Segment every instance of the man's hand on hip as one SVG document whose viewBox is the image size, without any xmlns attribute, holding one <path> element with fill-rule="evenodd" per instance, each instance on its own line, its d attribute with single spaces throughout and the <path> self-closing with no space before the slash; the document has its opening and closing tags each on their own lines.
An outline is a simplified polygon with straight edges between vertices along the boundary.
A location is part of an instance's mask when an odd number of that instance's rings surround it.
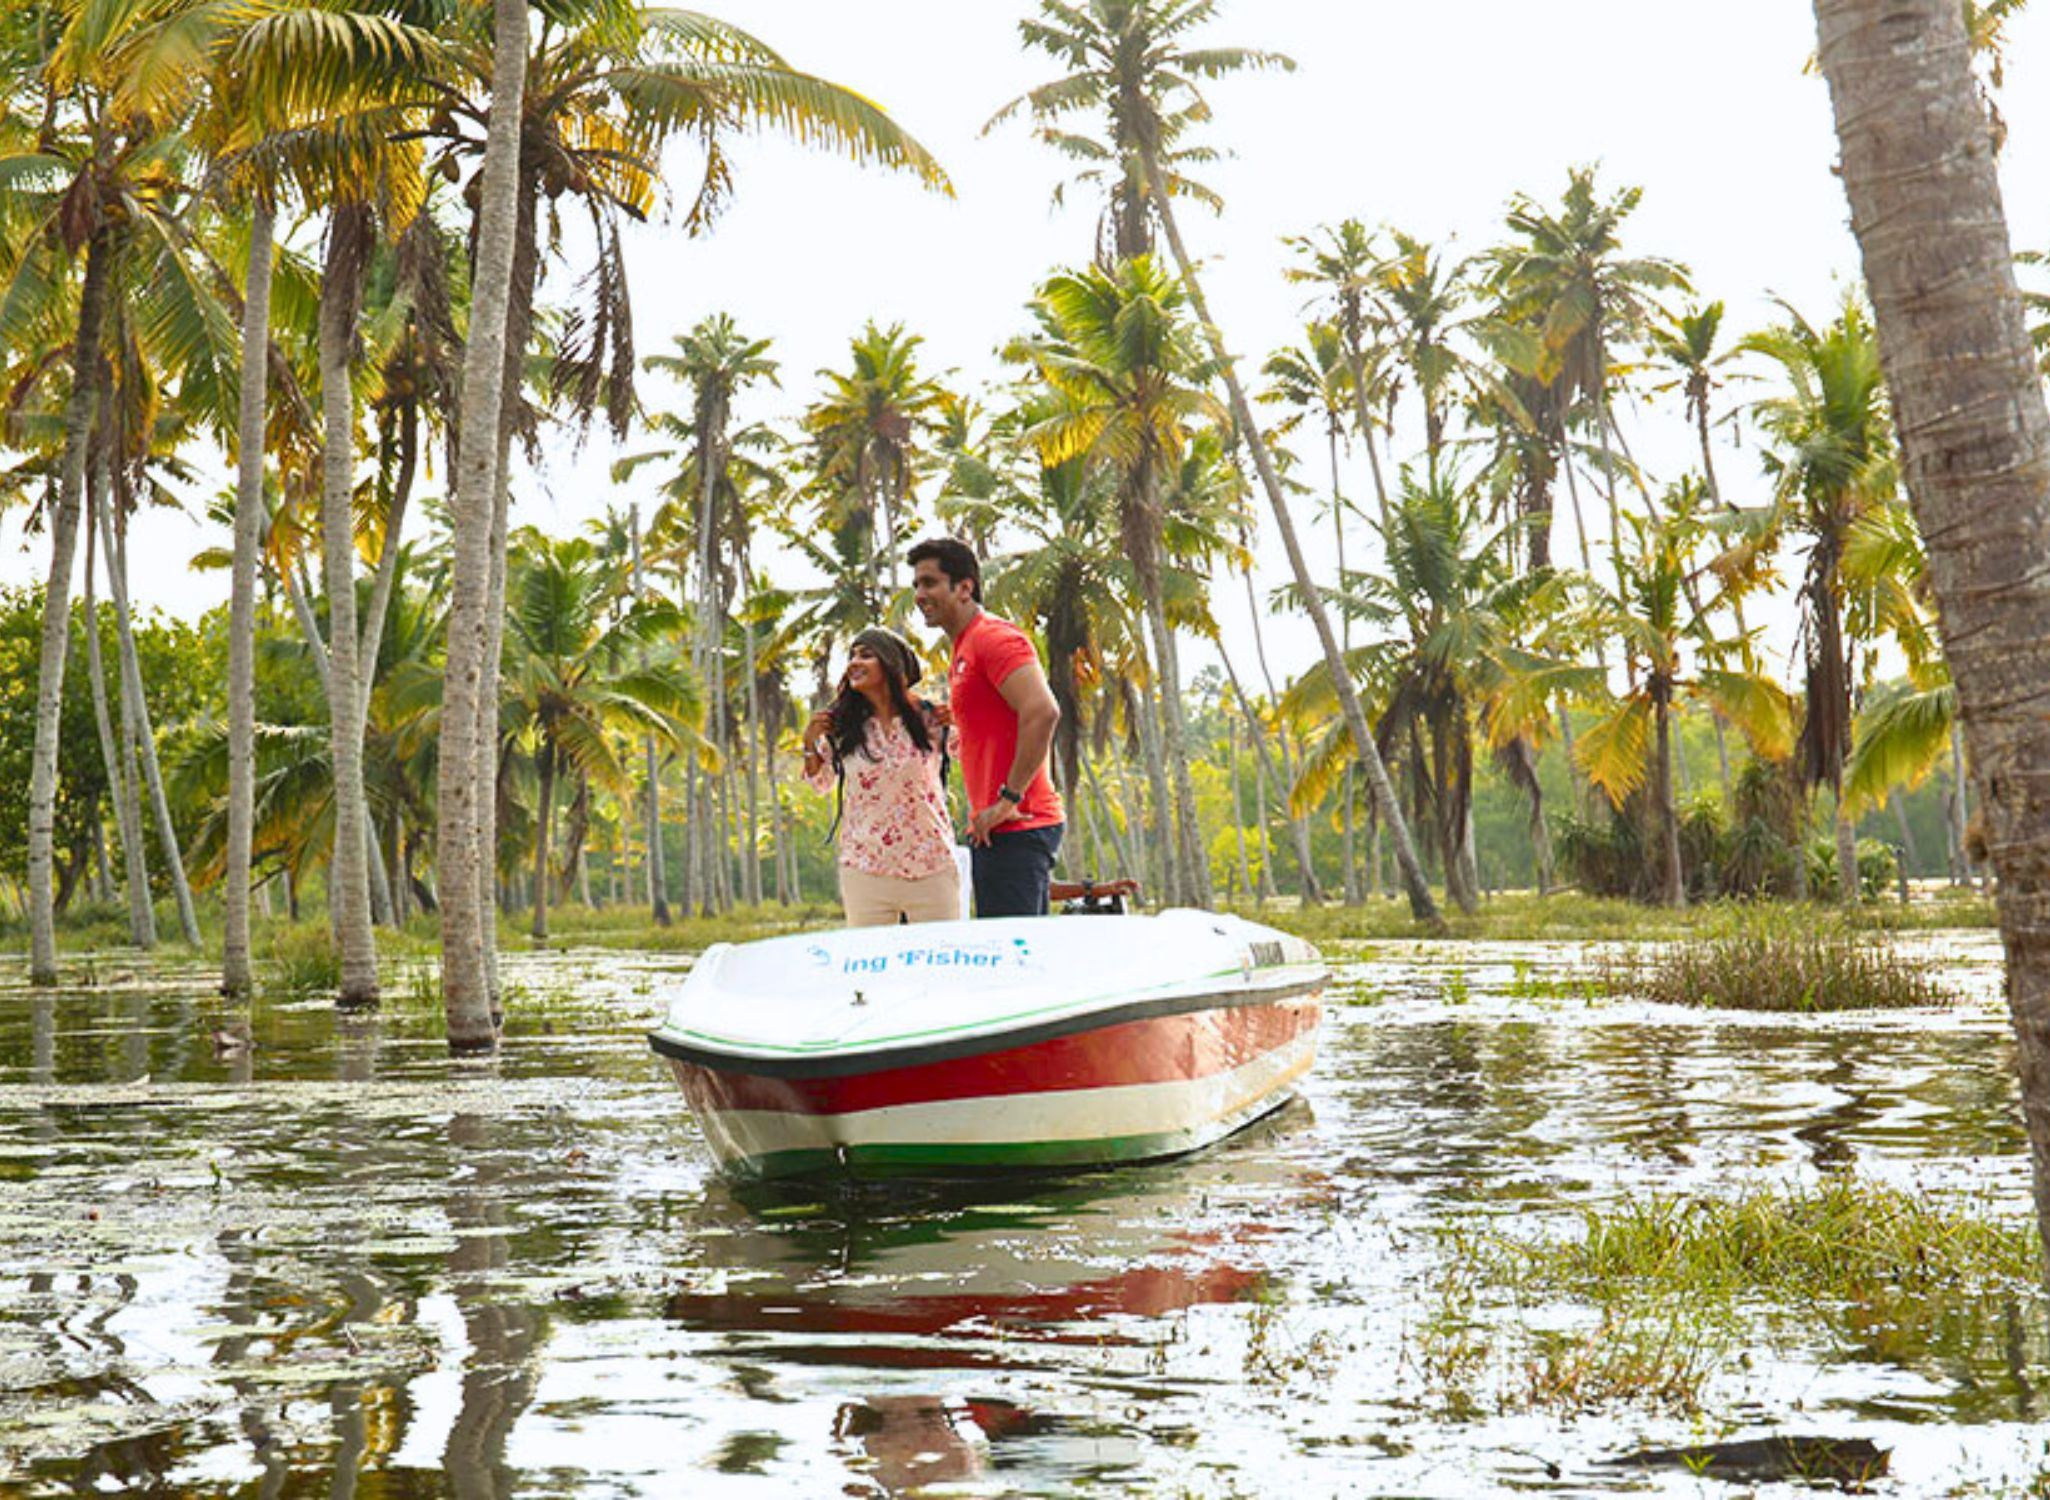
<svg viewBox="0 0 2050 1500">
<path fill-rule="evenodd" d="M 967 833 L 969 844 L 976 846 L 989 846 L 991 834 L 1003 825 L 1019 817 L 1018 806 L 1002 796 L 989 805 L 975 812 L 970 821 Z"/>
</svg>

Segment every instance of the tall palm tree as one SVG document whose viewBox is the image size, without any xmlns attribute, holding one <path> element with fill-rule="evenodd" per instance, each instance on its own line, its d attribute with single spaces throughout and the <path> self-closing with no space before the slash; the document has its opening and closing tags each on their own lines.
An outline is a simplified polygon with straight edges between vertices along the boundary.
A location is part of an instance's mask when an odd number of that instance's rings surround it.
<svg viewBox="0 0 2050 1500">
<path fill-rule="evenodd" d="M 1661 853 L 1660 900 L 1676 908 L 1686 903 L 1674 775 L 1671 719 L 1677 706 L 1689 697 L 1701 699 L 1744 732 L 1756 755 L 1767 760 L 1782 760 L 1792 749 L 1792 708 L 1783 690 L 1760 673 L 1718 665 L 1722 653 L 1712 635 L 1709 617 L 1716 600 L 1703 607 L 1692 604 L 1687 586 L 1703 528 L 1690 517 L 1655 522 L 1629 516 L 1637 545 L 1623 560 L 1621 589 L 1611 593 L 1591 584 L 1590 623 L 1597 634 L 1620 644 L 1631 684 L 1627 693 L 1607 697 L 1604 714 L 1580 736 L 1576 750 L 1581 766 L 1618 808 L 1650 778 Z"/>
<path fill-rule="evenodd" d="M 1988 131 L 1956 0 L 1817 0 L 1821 66 L 1831 91 L 1853 229 L 1859 238 L 1901 431 L 1912 434 L 1905 481 L 1929 549 L 1930 573 L 2000 885 L 1999 907 L 2039 1230 L 2050 1247 L 2050 961 L 2039 915 L 2050 896 L 2050 820 L 2038 771 L 2050 761 L 2050 728 L 2041 711 L 2041 684 L 2050 678 L 2050 581 L 2042 567 L 2045 534 L 2050 534 L 2050 424 L 2013 277 L 2011 248 Z"/>
<path fill-rule="evenodd" d="M 541 202 L 573 192 L 601 221 L 598 303 L 582 315 L 587 355 L 603 350 L 608 369 L 632 369 L 617 357 L 630 328 L 616 219 L 648 216 L 661 206 L 661 146 L 679 133 L 693 135 L 705 151 L 704 171 L 685 223 L 701 229 L 732 187 L 729 130 L 752 124 L 778 129 L 804 142 L 908 172 L 944 191 L 945 177 L 929 154 L 866 98 L 797 70 L 748 33 L 696 12 L 640 9 L 600 0 L 558 11 L 529 58 L 524 9 L 514 28 L 512 0 L 497 0 L 492 34 L 462 32 L 449 46 L 457 67 L 432 124 L 450 161 L 483 153 L 486 170 L 475 182 L 480 287 L 492 284 L 502 254 L 509 284 L 503 336 L 489 297 L 481 324 L 473 308 L 471 344 L 497 355 L 500 393 L 473 415 L 467 357 L 462 431 L 496 438 L 490 457 L 459 457 L 458 557 L 451 590 L 451 723 L 444 747 L 441 852 L 476 889 L 443 904 L 445 995 L 450 1006 L 451 1045 L 461 1049 L 493 1047 L 490 858 L 495 777 L 480 705 L 493 701 L 504 565 L 507 455 L 521 411 L 520 388 L 540 271 Z M 630 391 L 617 381 L 579 387 L 602 392 L 615 425 L 631 413 Z M 522 51 L 515 70 L 505 52 L 515 29 Z M 499 176 L 491 171 L 493 148 L 510 155 Z M 473 778 L 472 788 L 449 795 L 461 775 Z M 461 921 L 476 929 L 448 942 Z M 473 550 L 462 531 L 480 527 Z"/>
<path fill-rule="evenodd" d="M 604 565 L 592 543 L 582 537 L 555 542 L 529 528 L 516 539 L 516 561 L 509 585 L 509 621 L 504 722 L 510 736 L 530 745 L 537 775 L 532 936 L 545 940 L 551 879 L 550 851 L 557 777 L 565 771 L 614 791 L 624 791 L 629 775 L 614 746 L 620 736 L 651 737 L 670 749 L 682 744 L 702 710 L 694 678 L 672 666 L 643 667 L 640 656 L 674 632 L 680 620 L 673 609 L 640 601 L 614 619 L 610 608 L 620 582 L 617 571 Z"/>
<path fill-rule="evenodd" d="M 1842 793 L 1844 768 L 1850 751 L 1858 637 L 1849 628 L 1843 558 L 1853 525 L 1870 514 L 1898 504 L 1899 471 L 1876 331 L 1864 307 L 1851 297 L 1832 324 L 1820 330 L 1789 308 L 1785 323 L 1745 340 L 1743 347 L 1776 362 L 1785 393 L 1761 399 L 1751 410 L 1771 445 L 1763 458 L 1774 485 L 1774 500 L 1766 522 L 1768 537 L 1799 537 L 1808 550 L 1799 592 L 1805 652 L 1805 709 L 1798 750 L 1807 785 L 1827 784 L 1837 797 L 1836 834 L 1840 896 L 1847 905 L 1856 902 L 1855 831 Z"/>
<path fill-rule="evenodd" d="M 138 90 L 129 66 L 143 18 L 132 11 L 110 18 L 81 3 L 58 5 L 39 35 L 44 45 L 32 61 L 40 80 L 39 97 L 27 101 L 41 118 L 9 131 L 0 173 L 8 182 L 9 256 L 3 305 L 11 317 L 47 298 L 73 295 L 68 266 L 82 257 L 73 318 L 62 457 L 54 507 L 48 521 L 51 544 L 38 672 L 37 718 L 30 780 L 28 852 L 32 984 L 57 982 L 52 878 L 59 721 L 67 642 L 71 577 L 90 446 L 101 415 L 104 326 L 122 285 L 147 286 L 146 265 L 190 285 L 177 203 L 186 189 L 182 100 L 165 109 Z M 0 345 L 14 331 L 0 327 Z"/>
<path fill-rule="evenodd" d="M 1148 256 L 1121 263 L 1113 274 L 1095 266 L 1048 279 L 1033 306 L 1042 331 L 1010 345 L 1006 357 L 1029 362 L 1055 396 L 1055 405 L 1027 432 L 1051 465 L 1084 456 L 1117 476 L 1120 537 L 1143 599 L 1158 676 L 1167 775 L 1172 782 L 1177 834 L 1171 902 L 1207 902 L 1209 891 L 1207 859 L 1198 827 L 1175 640 L 1167 609 L 1164 534 L 1169 520 L 1163 499 L 1193 441 L 1196 425 L 1221 421 L 1223 411 L 1205 389 L 1215 371 L 1187 314 L 1187 296 L 1179 282 Z"/>
<path fill-rule="evenodd" d="M 739 576 L 727 547 L 744 551 L 747 523 L 733 480 L 733 402 L 748 385 L 761 380 L 776 384 L 777 362 L 767 356 L 771 340 L 744 337 L 726 313 L 714 314 L 675 339 L 677 354 L 649 356 L 644 367 L 670 375 L 690 391 L 693 406 L 686 422 L 666 424 L 689 443 L 689 457 L 677 479 L 689 488 L 676 530 L 691 548 L 692 593 L 696 601 L 693 668 L 706 685 L 712 743 L 722 745 L 726 742 L 724 625 L 731 591 L 726 580 Z M 691 783 L 690 824 L 693 870 L 710 873 L 725 841 L 714 837 L 710 785 L 693 770 Z M 716 886 L 707 880 L 699 893 L 710 898 Z M 627 473 L 638 460 L 625 460 L 618 469 Z"/>
<path fill-rule="evenodd" d="M 1352 360 L 1340 325 L 1326 322 L 1311 322 L 1303 346 L 1275 351 L 1262 368 L 1272 384 L 1256 399 L 1288 406 L 1291 413 L 1275 426 L 1276 434 L 1285 434 L 1311 418 L 1322 426 L 1329 460 L 1331 522 L 1337 577 L 1346 575 L 1346 503 L 1340 474 L 1339 447 L 1348 421 L 1364 406 L 1354 400 L 1354 373 L 1365 368 L 1364 360 Z M 1355 854 L 1354 769 L 1348 765 L 1340 792 L 1342 880 L 1346 905 L 1358 905 L 1361 898 Z M 1341 618 L 1342 648 L 1351 651 L 1351 618 Z M 1377 489 L 1384 521 L 1388 511 L 1386 495 Z M 1366 441 L 1372 444 L 1371 426 L 1361 428 Z M 1379 486 L 1378 459 L 1372 466 Z"/>
<path fill-rule="evenodd" d="M 828 392 L 805 413 L 802 426 L 814 441 L 818 476 L 838 495 L 845 521 L 865 533 L 874 558 L 880 610 L 893 614 L 900 538 L 909 532 L 911 488 L 951 400 L 943 385 L 918 369 L 918 351 L 924 340 L 896 323 L 885 329 L 870 322 L 852 344 L 848 371 L 821 370 Z"/>
<path fill-rule="evenodd" d="M 1563 381 L 1568 402 L 1586 401 L 1594 427 L 1611 524 L 1611 546 L 1621 548 L 1621 520 L 1615 488 L 1616 461 L 1610 447 L 1616 435 L 1610 398 L 1613 370 L 1612 351 L 1620 344 L 1639 337 L 1663 316 L 1658 294 L 1689 289 L 1686 269 L 1669 259 L 1622 256 L 1621 226 L 1641 201 L 1642 189 L 1631 187 L 1604 199 L 1596 187 L 1594 168 L 1574 168 L 1559 207 L 1554 211 L 1521 194 L 1511 202 L 1506 224 L 1516 239 L 1489 254 L 1490 279 L 1508 319 L 1536 329 L 1544 356 L 1541 379 Z"/>
<path fill-rule="evenodd" d="M 495 675 L 487 658 L 495 500 L 500 483 L 499 432 L 504 374 L 509 351 L 507 337 L 519 214 L 521 113 L 527 69 L 527 8 L 523 0 L 493 0 L 492 108 L 481 177 L 470 323 L 463 362 L 460 431 L 470 436 L 458 446 L 450 509 L 454 544 L 438 786 L 437 857 L 440 867 L 441 974 L 448 1044 L 457 1054 L 495 1051 L 498 1040 L 485 953 L 487 922 L 495 922 L 491 851 L 483 848 L 482 800 L 496 789 L 484 782 L 484 742 L 495 721 Z"/>
<path fill-rule="evenodd" d="M 1476 745 L 1485 703 L 1521 647 L 1528 602 L 1551 587 L 1551 575 L 1516 570 L 1516 526 L 1487 527 L 1480 493 L 1447 474 L 1434 487 L 1405 474 L 1383 542 L 1385 569 L 1345 579 L 1335 601 L 1349 613 L 1393 628 L 1388 636 L 1355 649 L 1345 664 L 1380 708 L 1378 744 L 1403 767 L 1412 792 L 1412 808 L 1431 828 L 1453 902 L 1469 913 L 1479 905 L 1464 856 L 1474 782 Z M 1320 797 L 1338 777 L 1348 746 L 1335 723 L 1296 789 L 1302 801 Z M 1327 717 L 1337 686 L 1321 663 L 1305 674 L 1290 691 L 1288 707 L 1301 718 Z M 1532 682 L 1540 679 L 1535 665 L 1520 668 Z M 1552 692 L 1566 681 L 1554 673 Z"/>
<path fill-rule="evenodd" d="M 1367 455 L 1378 512 L 1384 525 L 1389 521 L 1389 497 L 1375 434 L 1388 428 L 1384 414 L 1396 395 L 1396 346 L 1384 338 L 1386 305 L 1375 297 L 1375 287 L 1390 266 L 1371 231 L 1354 218 L 1311 234 L 1286 239 L 1300 261 L 1284 273 L 1289 281 L 1316 288 L 1316 305 L 1337 333 L 1350 378 L 1344 390 L 1353 403 L 1353 421 Z"/>
<path fill-rule="evenodd" d="M 1296 582 L 1317 630 L 1325 661 L 1337 685 L 1339 702 L 1379 808 L 1391 832 L 1413 912 L 1421 921 L 1438 922 L 1437 908 L 1360 703 L 1343 666 L 1342 649 L 1302 551 L 1274 461 L 1208 306 L 1176 217 L 1163 153 L 1174 144 L 1167 122 L 1183 114 L 1193 123 L 1210 115 L 1199 82 L 1250 68 L 1294 66 L 1281 55 L 1241 49 L 1197 48 L 1186 45 L 1187 33 L 1215 16 L 1215 0 L 1090 0 L 1086 7 L 1042 0 L 1041 20 L 1022 23 L 1025 41 L 1067 63 L 1070 73 L 1042 96 L 1039 113 L 1065 114 L 1062 98 L 1079 97 L 1084 107 L 1108 110 L 1115 100 L 1116 146 L 1123 161 L 1138 171 L 1226 385 L 1233 421 L 1251 456 L 1283 541 Z"/>
</svg>

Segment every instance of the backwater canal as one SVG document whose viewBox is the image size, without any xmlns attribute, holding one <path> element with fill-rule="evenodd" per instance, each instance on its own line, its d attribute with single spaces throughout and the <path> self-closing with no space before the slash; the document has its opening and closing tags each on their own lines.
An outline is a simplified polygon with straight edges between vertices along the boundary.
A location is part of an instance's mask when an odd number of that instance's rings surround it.
<svg viewBox="0 0 2050 1500">
<path fill-rule="evenodd" d="M 0 975 L 0 1493 L 202 1496 L 1183 1496 L 1764 1495 L 1814 1493 L 1792 1479 L 1610 1464 L 1633 1449 L 1790 1433 L 1869 1441 L 1890 1454 L 1874 1494 L 2050 1495 L 2050 1344 L 2044 1299 L 2027 1285 L 1973 1286 L 1907 1311 L 1753 1292 L 1706 1313 L 1687 1304 L 1616 1314 L 1489 1281 L 1459 1246 L 1578 1233 L 1584 1215 L 1671 1196 L 1807 1189 L 1847 1177 L 2010 1223 L 2027 1217 L 2027 1171 L 1993 934 L 1904 938 L 1939 960 L 1961 1003 L 1943 1010 L 1818 1017 L 1694 1012 L 1582 996 L 1583 944 L 1389 944 L 1338 953 L 1317 1068 L 1298 1101 L 1219 1148 L 1179 1162 L 1056 1181 L 842 1200 L 799 1191 L 741 1192 L 721 1179 L 644 1037 L 686 959 L 620 952 L 508 953 L 510 1038 L 494 1065 L 454 1064 L 404 970 L 381 1017 L 339 1020 L 322 1001 L 258 1000 L 249 1050 L 214 1038 L 230 1022 L 205 969 L 99 956 L 85 987 L 32 993 L 18 964 Z"/>
</svg>

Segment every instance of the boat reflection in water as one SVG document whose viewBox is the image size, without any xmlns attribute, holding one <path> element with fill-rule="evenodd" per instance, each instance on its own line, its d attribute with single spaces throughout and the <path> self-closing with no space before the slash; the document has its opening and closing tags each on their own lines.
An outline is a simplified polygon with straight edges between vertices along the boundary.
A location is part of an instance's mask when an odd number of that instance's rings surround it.
<svg viewBox="0 0 2050 1500">
<path fill-rule="evenodd" d="M 750 1394 L 779 1408 L 830 1405 L 834 1450 L 883 1494 L 978 1478 L 1028 1460 L 1034 1478 L 1109 1474 L 1138 1461 L 1144 1441 L 1089 1412 L 1037 1410 L 1028 1398 L 1051 1368 L 1088 1375 L 1115 1389 L 1146 1376 L 1150 1353 L 1181 1336 L 1185 1314 L 1262 1298 L 1271 1277 L 1257 1243 L 1310 1213 L 1328 1190 L 1314 1169 L 1288 1159 L 1276 1143 L 1310 1123 L 1309 1107 L 1298 1101 L 1209 1153 L 1177 1162 L 1050 1181 L 877 1187 L 820 1200 L 779 1184 L 713 1183 L 683 1250 L 694 1263 L 665 1306 L 671 1320 L 707 1338 L 697 1355 L 730 1362 Z"/>
</svg>

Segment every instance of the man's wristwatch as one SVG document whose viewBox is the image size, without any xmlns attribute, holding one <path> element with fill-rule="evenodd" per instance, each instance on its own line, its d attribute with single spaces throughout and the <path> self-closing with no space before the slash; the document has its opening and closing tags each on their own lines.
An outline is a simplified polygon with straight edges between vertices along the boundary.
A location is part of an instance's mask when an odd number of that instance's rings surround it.
<svg viewBox="0 0 2050 1500">
<path fill-rule="evenodd" d="M 1005 784 L 998 789 L 997 796 L 999 800 L 1007 801 L 1015 807 L 1022 803 L 1022 793 Z"/>
</svg>

